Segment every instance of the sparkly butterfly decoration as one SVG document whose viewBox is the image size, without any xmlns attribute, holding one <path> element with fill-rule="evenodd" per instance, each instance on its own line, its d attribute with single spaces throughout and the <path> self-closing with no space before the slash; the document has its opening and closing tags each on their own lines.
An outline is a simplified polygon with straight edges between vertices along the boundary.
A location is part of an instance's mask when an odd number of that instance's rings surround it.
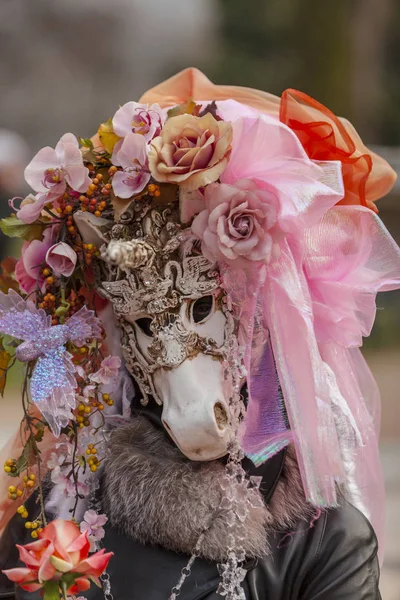
<svg viewBox="0 0 400 600">
<path fill-rule="evenodd" d="M 76 368 L 71 360 L 72 356 L 65 348 L 65 344 L 69 341 L 81 347 L 88 338 L 101 338 L 100 322 L 92 311 L 83 307 L 63 324 L 53 326 L 51 316 L 47 315 L 43 309 L 37 309 L 32 301 L 25 300 L 11 289 L 8 294 L 0 293 L 0 333 L 8 335 L 23 341 L 16 349 L 16 358 L 22 362 L 37 361 L 30 382 L 30 390 L 32 399 L 44 416 L 55 436 L 58 437 L 62 428 L 66 426 L 72 417 L 72 411 L 76 406 L 75 389 L 77 385 L 75 376 Z"/>
</svg>

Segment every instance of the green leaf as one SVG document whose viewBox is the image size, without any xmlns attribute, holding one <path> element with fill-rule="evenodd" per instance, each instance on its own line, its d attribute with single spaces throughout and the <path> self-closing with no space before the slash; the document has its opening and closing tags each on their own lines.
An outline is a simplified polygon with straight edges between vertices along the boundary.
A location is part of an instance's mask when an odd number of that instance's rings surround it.
<svg viewBox="0 0 400 600">
<path fill-rule="evenodd" d="M 62 575 L 60 582 L 61 586 L 64 586 L 66 590 L 72 586 L 74 584 L 75 580 L 81 576 L 81 574 L 77 573 L 73 573 L 69 572 Z"/>
<path fill-rule="evenodd" d="M 195 103 L 191 98 L 188 101 L 169 110 L 167 114 L 168 114 L 168 118 L 174 117 L 185 114 L 195 115 L 196 117 L 201 107 Z"/>
<path fill-rule="evenodd" d="M 98 130 L 98 134 L 100 141 L 105 149 L 109 155 L 111 155 L 116 144 L 121 139 L 114 131 L 112 121 L 112 117 L 109 120 L 101 124 Z"/>
<path fill-rule="evenodd" d="M 30 224 L 25 224 L 14 216 L 12 217 L 8 217 L 0 220 L 0 228 L 3 233 L 9 237 L 21 238 L 27 241 L 37 240 L 41 240 L 43 232 L 46 226 L 44 224 L 37 222 Z"/>
<path fill-rule="evenodd" d="M 79 137 L 79 142 L 81 145 L 82 146 L 90 149 L 91 150 L 95 149 L 92 141 L 90 138 L 83 138 Z"/>
<path fill-rule="evenodd" d="M 60 591 L 61 592 L 58 581 L 46 581 L 44 585 L 44 600 L 61 600 L 59 599 L 62 598 Z"/>
<path fill-rule="evenodd" d="M 16 348 L 20 345 L 21 341 L 19 341 L 15 338 L 8 335 L 4 335 L 3 337 L 2 335 L 3 344 L 8 347 L 15 348 Z"/>
<path fill-rule="evenodd" d="M 43 438 L 44 434 L 44 429 L 40 429 L 34 434 L 34 438 L 36 442 L 41 442 Z"/>
<path fill-rule="evenodd" d="M 28 459 L 26 450 L 27 446 L 26 445 L 22 453 L 16 462 L 16 469 L 15 473 L 9 473 L 9 476 L 17 477 L 24 471 L 25 471 L 28 465 Z"/>
<path fill-rule="evenodd" d="M 15 257 L 10 257 L 10 256 L 1 261 L 0 266 L 3 275 L 11 275 L 14 273 L 17 260 Z"/>
<path fill-rule="evenodd" d="M 16 461 L 16 468 L 14 473 L 8 473 L 8 476 L 17 477 L 26 470 L 28 466 L 32 464 L 36 461 L 40 453 L 39 449 L 36 442 L 36 435 L 30 435 L 25 444 L 21 454 Z M 40 428 L 37 433 L 39 434 Z"/>
<path fill-rule="evenodd" d="M 11 360 L 12 356 L 4 347 L 2 338 L 0 338 L 0 395 L 3 396 L 4 394 L 4 390 L 6 383 L 9 364 Z"/>
</svg>

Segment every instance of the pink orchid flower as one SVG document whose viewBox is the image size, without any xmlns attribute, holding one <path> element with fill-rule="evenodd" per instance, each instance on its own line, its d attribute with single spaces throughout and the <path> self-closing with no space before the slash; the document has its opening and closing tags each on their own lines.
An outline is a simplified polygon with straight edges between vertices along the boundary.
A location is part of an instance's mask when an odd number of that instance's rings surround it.
<svg viewBox="0 0 400 600">
<path fill-rule="evenodd" d="M 90 376 L 90 380 L 100 384 L 106 385 L 107 384 L 118 375 L 119 370 L 121 366 L 121 360 L 119 357 L 110 355 L 104 359 L 101 363 L 101 368 L 95 373 Z"/>
<path fill-rule="evenodd" d="M 81 532 L 87 532 L 89 541 L 91 542 L 91 549 L 95 551 L 96 543 L 103 539 L 105 535 L 105 531 L 103 527 L 108 520 L 107 516 L 103 514 L 99 514 L 92 510 L 87 510 L 84 515 L 83 520 L 80 524 Z"/>
<path fill-rule="evenodd" d="M 67 133 L 60 139 L 55 148 L 47 147 L 41 149 L 34 157 L 25 170 L 25 178 L 28 184 L 37 192 L 48 194 L 50 193 L 52 198 L 60 196 L 64 193 L 67 184 L 75 191 L 82 193 L 86 191 L 91 182 L 88 169 L 84 165 L 82 156 L 77 138 L 72 133 Z"/>
<path fill-rule="evenodd" d="M 52 581 L 58 581 L 61 588 L 63 581 L 63 576 L 68 574 L 68 580 L 73 576 L 74 580 L 65 591 L 70 594 L 75 594 L 89 589 L 91 580 L 100 586 L 99 577 L 104 572 L 113 553 L 105 553 L 104 549 L 89 556 L 90 546 L 87 533 L 81 533 L 77 525 L 70 521 L 56 520 L 46 526 L 39 535 L 39 540 L 24 546 L 17 545 L 21 562 L 25 563 L 27 567 L 20 567 L 3 571 L 8 578 L 19 585 L 24 590 L 32 592 L 46 587 L 46 583 Z"/>
<path fill-rule="evenodd" d="M 75 497 L 76 491 L 83 496 L 87 496 L 89 492 L 89 486 L 81 481 L 77 481 L 77 491 L 75 485 L 75 484 L 69 477 L 70 468 L 70 464 L 63 464 L 62 467 L 57 466 L 52 470 L 51 475 L 51 479 L 60 494 L 64 495 L 66 497 Z"/>
<path fill-rule="evenodd" d="M 22 200 L 22 201 L 18 210 L 14 205 L 16 198 L 9 201 L 10 206 L 17 211 L 16 214 L 17 218 L 24 223 L 28 224 L 32 223 L 38 219 L 46 204 L 53 201 L 50 194 L 37 193 L 36 195 L 30 194 Z"/>
<path fill-rule="evenodd" d="M 62 276 L 68 277 L 73 274 L 77 260 L 77 254 L 69 245 L 63 242 L 59 242 L 49 248 L 46 254 L 45 259 L 46 262 L 56 276 Z"/>
<path fill-rule="evenodd" d="M 94 385 L 86 385 L 83 390 L 82 392 L 83 396 L 85 399 L 86 401 L 89 397 L 93 397 L 95 394 L 96 386 Z"/>
<path fill-rule="evenodd" d="M 47 467 L 49 470 L 53 470 L 59 468 L 65 462 L 66 458 L 66 456 L 62 454 L 57 454 L 56 452 L 52 452 L 48 461 L 47 462 Z"/>
<path fill-rule="evenodd" d="M 131 101 L 121 107 L 115 114 L 113 118 L 113 128 L 115 133 L 124 139 L 130 133 L 134 133 L 142 135 L 146 142 L 150 141 L 155 137 L 159 135 L 162 127 L 166 119 L 165 111 L 162 110 L 158 104 L 154 104 L 149 107 L 147 104 L 142 104 Z"/>
<path fill-rule="evenodd" d="M 114 150 L 112 160 L 115 165 L 122 166 L 123 170 L 115 173 L 112 182 L 113 189 L 116 195 L 121 198 L 128 198 L 142 191 L 150 179 L 150 174 L 148 168 L 147 146 L 144 137 L 136 133 L 129 133 L 125 138 L 118 150 Z"/>
<path fill-rule="evenodd" d="M 21 290 L 27 294 L 33 293 L 37 286 L 44 292 L 45 288 L 45 283 L 43 275 L 41 273 L 41 267 L 44 262 L 48 250 L 53 245 L 54 233 L 54 227 L 48 227 L 44 233 L 43 240 L 34 240 L 30 242 L 25 242 L 22 247 L 21 256 L 15 267 L 15 275 Z"/>
</svg>

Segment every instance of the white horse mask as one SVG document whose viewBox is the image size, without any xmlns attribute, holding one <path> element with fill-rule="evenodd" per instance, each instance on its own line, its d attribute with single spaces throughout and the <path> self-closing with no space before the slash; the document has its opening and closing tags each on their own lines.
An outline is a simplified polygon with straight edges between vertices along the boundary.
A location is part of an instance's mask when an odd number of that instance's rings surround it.
<svg viewBox="0 0 400 600">
<path fill-rule="evenodd" d="M 145 405 L 152 398 L 163 406 L 162 421 L 166 430 L 182 452 L 191 460 L 200 461 L 212 460 L 225 455 L 234 436 L 234 421 L 238 411 L 233 409 L 240 387 L 240 370 L 233 366 L 239 364 L 236 325 L 232 312 L 228 309 L 216 267 L 203 256 L 195 239 L 179 225 L 176 204 L 158 206 L 149 200 L 134 202 L 130 211 L 123 214 L 119 224 L 113 226 L 101 253 L 108 266 L 108 280 L 102 283 L 104 294 L 111 302 L 122 331 L 122 349 L 127 368 L 139 385 Z"/>
</svg>

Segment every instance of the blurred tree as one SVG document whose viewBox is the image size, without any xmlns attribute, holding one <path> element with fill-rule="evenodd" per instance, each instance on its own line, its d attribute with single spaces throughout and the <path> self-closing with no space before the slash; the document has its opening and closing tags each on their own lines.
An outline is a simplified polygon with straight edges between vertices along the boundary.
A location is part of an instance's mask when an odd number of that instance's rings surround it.
<svg viewBox="0 0 400 600">
<path fill-rule="evenodd" d="M 293 0 L 293 17 L 291 35 L 292 52 L 293 56 L 297 56 L 297 67 L 291 86 L 302 90 L 326 105 L 337 114 L 345 114 L 350 117 L 351 106 L 349 69 L 350 35 L 349 26 L 352 2 L 348 0 L 339 0 L 324 2 L 317 0 Z"/>
<path fill-rule="evenodd" d="M 397 0 L 393 0 L 393 9 L 387 33 L 386 60 L 385 78 L 383 82 L 384 87 L 387 92 L 384 104 L 382 108 L 383 115 L 382 130 L 382 143 L 389 145 L 400 145 L 400 38 L 399 34 L 400 28 L 400 2 Z"/>
<path fill-rule="evenodd" d="M 215 66 L 208 70 L 218 80 L 266 89 L 279 95 L 286 87 L 296 87 L 330 105 L 333 110 L 341 112 L 348 110 L 350 93 L 348 56 L 349 50 L 349 38 L 348 27 L 351 4 L 348 0 L 337 0 L 333 2 L 322 2 L 318 0 L 256 0 L 248 4 L 240 0 L 219 0 L 221 15 L 221 52 Z"/>
<path fill-rule="evenodd" d="M 242 0 L 217 0 L 220 12 L 220 50 L 213 63 L 206 66 L 206 71 L 216 82 L 239 84 L 264 89 L 279 95 L 286 87 L 295 87 L 316 98 L 335 112 L 352 120 L 362 136 L 370 142 L 400 143 L 400 40 L 398 33 L 400 22 L 400 0 L 253 0 L 249 3 Z"/>
<path fill-rule="evenodd" d="M 220 50 L 213 63 L 206 71 L 216 82 L 236 84 L 259 88 L 278 93 L 285 87 L 290 79 L 293 71 L 293 62 L 291 58 L 291 50 L 285 42 L 289 39 L 292 19 L 291 8 L 294 0 L 271 0 L 267 3 L 263 0 L 254 0 L 250 3 L 239 0 L 218 0 L 220 12 Z"/>
<path fill-rule="evenodd" d="M 354 117 L 359 133 L 371 143 L 379 143 L 382 139 L 382 131 L 386 124 L 388 116 L 385 109 L 392 86 L 388 85 L 388 66 L 386 58 L 391 36 L 391 23 L 396 14 L 396 5 L 398 13 L 399 0 L 355 0 L 351 20 L 351 45 L 350 52 L 351 64 L 350 77 Z M 399 113 L 394 121 L 399 121 Z"/>
</svg>

